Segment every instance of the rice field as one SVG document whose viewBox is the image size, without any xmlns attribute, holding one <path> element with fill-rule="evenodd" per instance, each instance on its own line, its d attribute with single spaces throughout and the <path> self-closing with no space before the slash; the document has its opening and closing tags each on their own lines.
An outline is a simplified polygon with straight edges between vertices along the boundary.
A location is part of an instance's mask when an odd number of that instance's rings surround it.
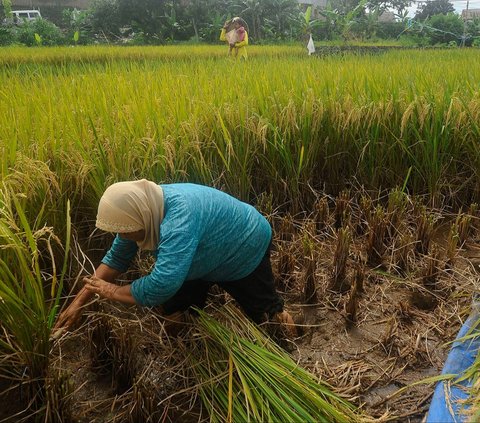
<svg viewBox="0 0 480 423">
<path fill-rule="evenodd" d="M 247 63 L 228 60 L 224 46 L 170 46 L 154 47 L 3 48 L 0 52 L 0 329 L 0 366 L 5 399 L 17 392 L 10 381 L 21 381 L 28 408 L 21 416 L 37 413 L 46 421 L 91 421 L 93 415 L 101 421 L 188 421 L 226 414 L 221 419 L 235 421 L 235 415 L 245 417 L 242 403 L 266 419 L 279 410 L 275 395 L 236 397 L 231 390 L 242 385 L 241 373 L 254 374 L 238 353 L 225 351 L 226 329 L 205 318 L 189 337 L 169 341 L 162 333 L 148 339 L 162 319 L 140 311 L 96 303 L 76 333 L 56 341 L 48 338 L 58 308 L 77 287 L 80 274 L 91 271 L 110 241 L 92 233 L 97 202 L 106 187 L 114 181 L 142 178 L 165 182 L 190 181 L 214 186 L 258 206 L 274 226 L 276 251 L 274 261 L 279 287 L 304 330 L 288 355 L 309 371 L 302 388 L 312 394 L 312 380 L 329 390 L 321 407 L 314 394 L 302 407 L 303 417 L 320 407 L 340 422 L 391 415 L 419 422 L 428 402 L 431 385 L 404 395 L 393 395 L 400 387 L 439 373 L 449 342 L 468 312 L 469 296 L 477 288 L 474 267 L 480 202 L 480 51 L 474 49 L 436 50 L 398 50 L 375 54 L 350 54 L 310 58 L 300 46 L 252 46 Z M 198 336 L 193 364 L 203 355 L 212 353 L 225 366 L 215 369 L 222 392 L 212 397 L 212 366 L 191 366 L 188 375 L 169 350 L 190 352 L 189 338 Z M 237 343 L 264 358 L 273 352 L 269 345 L 259 352 L 251 343 L 251 328 Z M 265 374 L 267 379 L 293 368 L 285 356 Z M 109 381 L 93 378 L 85 363 L 96 363 Z M 170 390 L 159 391 L 159 374 L 169 373 Z M 218 292 L 211 301 L 215 307 L 230 302 Z M 145 334 L 130 338 L 130 328 L 144 328 Z M 287 392 L 293 385 L 275 385 L 276 392 Z M 84 397 L 92 389 L 98 392 L 92 402 Z M 137 272 L 145 271 L 148 264 L 140 260 Z M 264 397 L 269 405 L 255 410 Z"/>
</svg>

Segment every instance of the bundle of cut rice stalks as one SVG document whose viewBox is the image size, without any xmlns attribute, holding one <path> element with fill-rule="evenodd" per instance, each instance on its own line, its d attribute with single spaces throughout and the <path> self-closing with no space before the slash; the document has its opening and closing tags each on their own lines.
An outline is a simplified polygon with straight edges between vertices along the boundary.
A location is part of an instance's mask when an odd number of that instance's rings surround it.
<svg viewBox="0 0 480 423">
<path fill-rule="evenodd" d="M 189 354 L 190 364 L 198 384 L 201 399 L 209 414 L 210 422 L 358 422 L 365 419 L 351 404 L 333 393 L 329 387 L 302 368 L 270 338 L 235 309 L 227 306 L 216 314 L 218 321 L 200 310 L 195 331 L 193 347 Z"/>
</svg>

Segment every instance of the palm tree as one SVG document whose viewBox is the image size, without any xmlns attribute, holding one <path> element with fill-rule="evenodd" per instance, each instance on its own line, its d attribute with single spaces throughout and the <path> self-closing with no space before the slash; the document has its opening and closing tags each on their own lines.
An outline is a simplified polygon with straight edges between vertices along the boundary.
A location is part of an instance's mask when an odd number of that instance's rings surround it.
<svg viewBox="0 0 480 423">
<path fill-rule="evenodd" d="M 276 34 L 281 37 L 285 34 L 286 30 L 290 28 L 297 20 L 300 7 L 297 0 L 267 0 L 265 3 L 265 16 L 274 26 Z"/>
<path fill-rule="evenodd" d="M 258 40 L 262 38 L 262 26 L 264 18 L 264 6 L 260 0 L 244 0 L 241 2 L 241 6 L 243 9 L 240 14 L 246 21 L 251 23 L 252 28 L 252 37 Z"/>
</svg>

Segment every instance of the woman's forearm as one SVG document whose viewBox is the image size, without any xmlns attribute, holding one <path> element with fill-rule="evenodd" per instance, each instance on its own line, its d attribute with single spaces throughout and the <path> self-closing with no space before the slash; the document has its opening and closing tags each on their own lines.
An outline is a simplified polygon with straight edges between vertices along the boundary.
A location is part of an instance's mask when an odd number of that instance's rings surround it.
<svg viewBox="0 0 480 423">
<path fill-rule="evenodd" d="M 226 41 L 226 29 L 224 28 L 223 27 L 220 35 L 220 41 Z"/>
<path fill-rule="evenodd" d="M 112 300 L 118 301 L 127 304 L 137 304 L 134 298 L 131 293 L 130 286 L 131 285 L 125 285 L 123 286 L 118 286 L 115 291 Z"/>
<path fill-rule="evenodd" d="M 127 304 L 137 304 L 132 294 L 131 295 L 130 285 L 121 286 L 104 280 L 96 276 L 93 276 L 88 278 L 84 278 L 85 285 L 85 289 L 89 291 L 92 294 L 97 294 L 101 297 L 107 299 L 120 302 Z"/>
<path fill-rule="evenodd" d="M 115 281 L 118 276 L 122 273 L 118 271 L 102 263 L 101 263 L 95 271 L 94 275 L 99 278 L 111 283 Z M 83 305 L 87 303 L 93 296 L 95 293 L 88 289 L 84 286 L 78 293 L 73 301 L 79 304 L 79 305 Z"/>
<path fill-rule="evenodd" d="M 105 264 L 101 263 L 97 268 L 94 273 L 94 277 L 95 276 L 108 282 L 112 282 L 113 283 L 121 274 L 121 272 Z"/>
<path fill-rule="evenodd" d="M 85 304 L 93 297 L 93 293 L 87 289 L 86 290 L 85 285 L 78 293 L 75 297 L 72 303 L 72 304 L 76 304 L 79 306 L 81 306 Z"/>
</svg>

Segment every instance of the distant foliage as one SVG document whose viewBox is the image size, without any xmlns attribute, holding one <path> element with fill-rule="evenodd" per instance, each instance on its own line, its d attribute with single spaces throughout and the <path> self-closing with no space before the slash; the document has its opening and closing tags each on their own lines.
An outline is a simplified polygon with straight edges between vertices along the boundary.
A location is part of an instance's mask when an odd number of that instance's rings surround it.
<svg viewBox="0 0 480 423">
<path fill-rule="evenodd" d="M 448 0 L 434 0 L 430 1 L 420 4 L 417 12 L 414 19 L 420 20 L 424 20 L 435 15 L 443 14 L 444 15 L 455 12 L 453 4 Z"/>
<path fill-rule="evenodd" d="M 65 44 L 71 45 L 100 43 L 105 44 L 153 45 L 182 42 L 197 42 L 219 43 L 220 30 L 226 20 L 239 15 L 248 23 L 249 44 L 301 42 L 305 45 L 311 33 L 315 41 L 330 40 L 339 42 L 393 40 L 403 44 L 418 46 L 459 43 L 463 30 L 457 32 L 460 20 L 459 15 L 451 16 L 454 6 L 447 0 L 433 0 L 420 7 L 415 19 L 415 27 L 407 27 L 407 10 L 410 0 L 343 0 L 330 3 L 323 9 L 317 10 L 303 6 L 296 0 L 92 0 L 88 10 L 80 11 L 58 7 L 42 9 L 42 16 L 49 22 L 53 22 L 61 28 L 61 33 L 53 26 L 44 21 L 38 24 L 41 28 L 33 30 L 31 23 L 12 28 L 8 23 L 0 24 L 0 45 L 15 44 L 36 45 L 34 33 L 40 34 L 42 45 Z M 480 23 L 476 20 L 466 22 L 467 34 L 465 46 L 472 45 L 475 38 L 480 36 Z M 396 21 L 384 22 L 379 19 L 386 10 L 396 13 Z M 5 6 L 10 0 L 1 0 L 4 4 L 3 9 L 8 10 Z M 453 32 L 454 36 L 448 36 L 444 32 Z"/>
<path fill-rule="evenodd" d="M 30 47 L 31 46 L 40 44 L 46 46 L 60 45 L 64 43 L 64 39 L 62 31 L 54 24 L 44 19 L 37 19 L 33 21 L 27 21 L 21 24 L 23 25 L 17 27 L 17 41 Z"/>
<path fill-rule="evenodd" d="M 453 42 L 459 43 L 463 32 L 463 22 L 459 15 L 454 13 L 445 14 L 438 14 L 433 16 L 425 22 L 432 28 L 437 29 L 429 31 L 430 44 L 447 44 Z"/>
<path fill-rule="evenodd" d="M 405 24 L 402 22 L 379 22 L 376 35 L 382 39 L 396 39 L 405 29 Z"/>
<path fill-rule="evenodd" d="M 15 27 L 12 25 L 4 25 L 0 26 L 0 46 L 5 46 L 13 43 L 15 39 Z"/>
<path fill-rule="evenodd" d="M 4 15 L 6 18 L 10 17 L 12 10 L 12 4 L 11 0 L 2 0 L 1 5 L 2 3 Z"/>
<path fill-rule="evenodd" d="M 92 37 L 90 17 L 89 13 L 86 11 L 81 11 L 74 9 L 64 9 L 62 16 L 62 26 L 64 33 L 66 42 L 72 42 L 76 45 L 81 44 L 88 44 L 93 41 Z"/>
</svg>

